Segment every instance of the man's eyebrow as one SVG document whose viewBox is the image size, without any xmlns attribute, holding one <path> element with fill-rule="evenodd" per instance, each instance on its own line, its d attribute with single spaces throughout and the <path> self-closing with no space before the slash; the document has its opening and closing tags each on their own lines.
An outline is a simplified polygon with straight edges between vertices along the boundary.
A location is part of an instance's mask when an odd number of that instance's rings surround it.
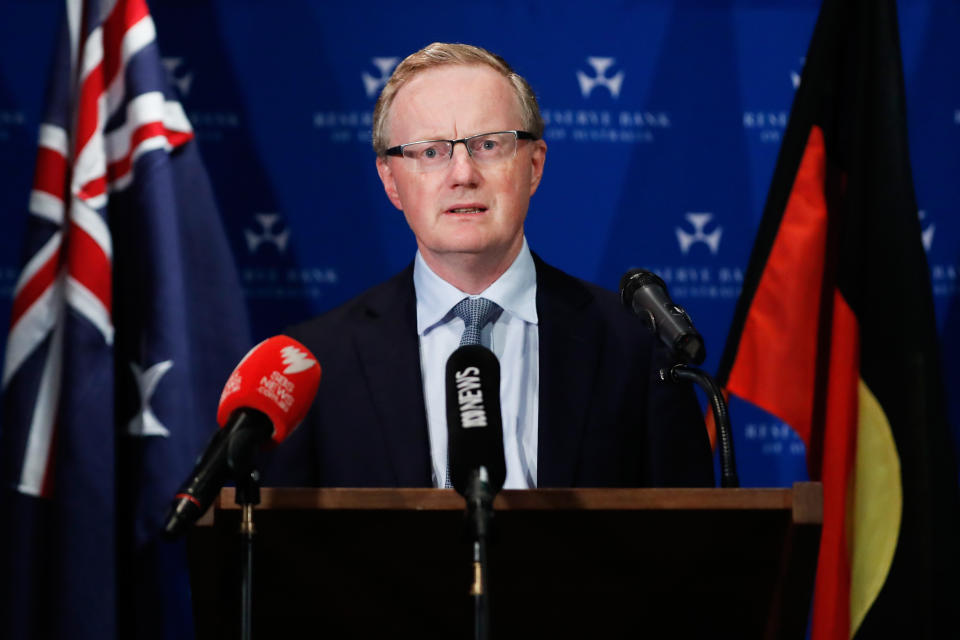
<svg viewBox="0 0 960 640">
<path fill-rule="evenodd" d="M 447 140 L 454 139 L 449 137 L 442 134 L 430 134 L 412 138 L 406 142 L 424 141 L 435 140 Z"/>
<path fill-rule="evenodd" d="M 463 139 L 485 134 L 506 131 L 511 131 L 512 129 L 485 128 L 480 130 L 459 136 L 455 138 L 441 134 L 412 138 L 404 142 L 398 143 L 398 145 L 412 142 L 441 140 L 446 141 Z"/>
</svg>

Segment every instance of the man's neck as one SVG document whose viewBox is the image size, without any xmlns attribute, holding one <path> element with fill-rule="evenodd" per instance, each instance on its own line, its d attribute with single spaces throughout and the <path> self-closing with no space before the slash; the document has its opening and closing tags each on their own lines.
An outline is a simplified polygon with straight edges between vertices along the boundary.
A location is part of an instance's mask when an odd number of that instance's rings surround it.
<svg viewBox="0 0 960 640">
<path fill-rule="evenodd" d="M 458 289 L 470 295 L 475 295 L 481 293 L 506 272 L 513 263 L 523 246 L 522 235 L 514 247 L 501 254 L 493 256 L 486 254 L 459 253 L 434 254 L 421 248 L 421 255 L 426 263 L 435 274 Z"/>
</svg>

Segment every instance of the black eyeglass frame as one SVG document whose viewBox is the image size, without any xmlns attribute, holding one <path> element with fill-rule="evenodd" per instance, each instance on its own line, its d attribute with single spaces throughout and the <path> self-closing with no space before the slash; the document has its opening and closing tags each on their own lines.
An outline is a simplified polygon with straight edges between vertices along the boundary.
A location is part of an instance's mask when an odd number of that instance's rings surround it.
<svg viewBox="0 0 960 640">
<path fill-rule="evenodd" d="M 529 132 L 521 130 L 506 130 L 498 131 L 488 132 L 454 140 L 435 139 L 415 141 L 399 145 L 389 148 L 385 151 L 385 155 L 390 156 L 403 157 L 403 149 L 411 145 L 432 142 L 451 142 L 449 158 L 452 158 L 454 148 L 457 143 L 463 143 L 470 156 L 474 157 L 470 147 L 465 143 L 469 140 L 480 137 L 505 133 L 513 133 L 516 137 L 517 141 L 522 140 L 536 140 L 540 138 Z"/>
</svg>

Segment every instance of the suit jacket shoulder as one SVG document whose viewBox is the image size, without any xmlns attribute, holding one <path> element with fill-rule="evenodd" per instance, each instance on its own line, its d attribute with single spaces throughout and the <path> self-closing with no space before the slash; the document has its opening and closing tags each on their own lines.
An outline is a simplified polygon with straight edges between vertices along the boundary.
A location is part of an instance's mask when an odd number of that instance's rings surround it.
<svg viewBox="0 0 960 640">
<path fill-rule="evenodd" d="M 387 315 L 399 318 L 412 311 L 412 321 L 415 327 L 415 292 L 412 285 L 412 264 L 405 269 L 389 279 L 365 291 L 348 301 L 324 313 L 288 328 L 284 333 L 301 341 L 319 357 L 322 350 L 343 345 L 343 331 L 350 333 L 363 325 L 367 321 Z M 338 336 L 337 340 L 331 340 L 331 336 Z"/>
<path fill-rule="evenodd" d="M 266 482 L 278 485 L 376 487 L 432 485 L 429 446 L 419 362 L 419 345 L 416 328 L 416 306 L 411 264 L 402 272 L 328 312 L 291 328 L 286 332 L 309 348 L 321 364 L 322 376 L 316 399 L 303 425 L 277 451 L 264 476 Z"/>
</svg>

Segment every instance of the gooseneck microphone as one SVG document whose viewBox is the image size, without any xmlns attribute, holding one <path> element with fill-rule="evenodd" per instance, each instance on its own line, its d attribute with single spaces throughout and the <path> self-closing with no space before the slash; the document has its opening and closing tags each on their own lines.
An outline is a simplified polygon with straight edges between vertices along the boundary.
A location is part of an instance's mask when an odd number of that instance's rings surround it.
<svg viewBox="0 0 960 640">
<path fill-rule="evenodd" d="M 217 420 L 221 428 L 216 432 L 191 473 L 178 491 L 167 514 L 165 533 L 169 536 L 180 535 L 206 511 L 225 482 L 248 474 L 253 469 L 255 453 L 261 448 L 275 446 L 283 441 L 302 421 L 314 399 L 320 381 L 321 369 L 315 358 L 303 345 L 289 337 L 280 335 L 267 339 L 250 350 L 237 366 L 225 384 L 218 407 Z"/>
<path fill-rule="evenodd" d="M 656 333 L 673 354 L 684 363 L 701 364 L 705 358 L 704 341 L 684 309 L 671 300 L 663 280 L 651 272 L 643 269 L 632 269 L 624 275 L 620 283 L 621 302 L 647 323 L 650 329 Z"/>
<path fill-rule="evenodd" d="M 500 363 L 492 352 L 480 345 L 467 345 L 459 348 L 448 359 L 446 369 L 446 399 L 448 435 L 448 459 L 452 485 L 466 500 L 467 522 L 472 543 L 473 580 L 470 590 L 474 611 L 474 639 L 485 640 L 489 637 L 490 616 L 487 583 L 487 541 L 493 510 L 493 499 L 505 483 L 506 469 L 503 442 L 503 430 L 500 403 Z"/>
<path fill-rule="evenodd" d="M 672 302 L 662 279 L 650 272 L 642 269 L 629 270 L 622 278 L 620 284 L 621 302 L 647 322 L 648 328 L 658 336 L 678 361 L 669 370 L 661 369 L 659 373 L 661 380 L 676 383 L 683 381 L 696 383 L 703 389 L 710 401 L 718 436 L 721 486 L 732 488 L 739 486 L 729 414 L 726 402 L 721 390 L 707 373 L 690 365 L 702 363 L 705 357 L 705 348 L 702 338 L 684 309 Z"/>
</svg>

